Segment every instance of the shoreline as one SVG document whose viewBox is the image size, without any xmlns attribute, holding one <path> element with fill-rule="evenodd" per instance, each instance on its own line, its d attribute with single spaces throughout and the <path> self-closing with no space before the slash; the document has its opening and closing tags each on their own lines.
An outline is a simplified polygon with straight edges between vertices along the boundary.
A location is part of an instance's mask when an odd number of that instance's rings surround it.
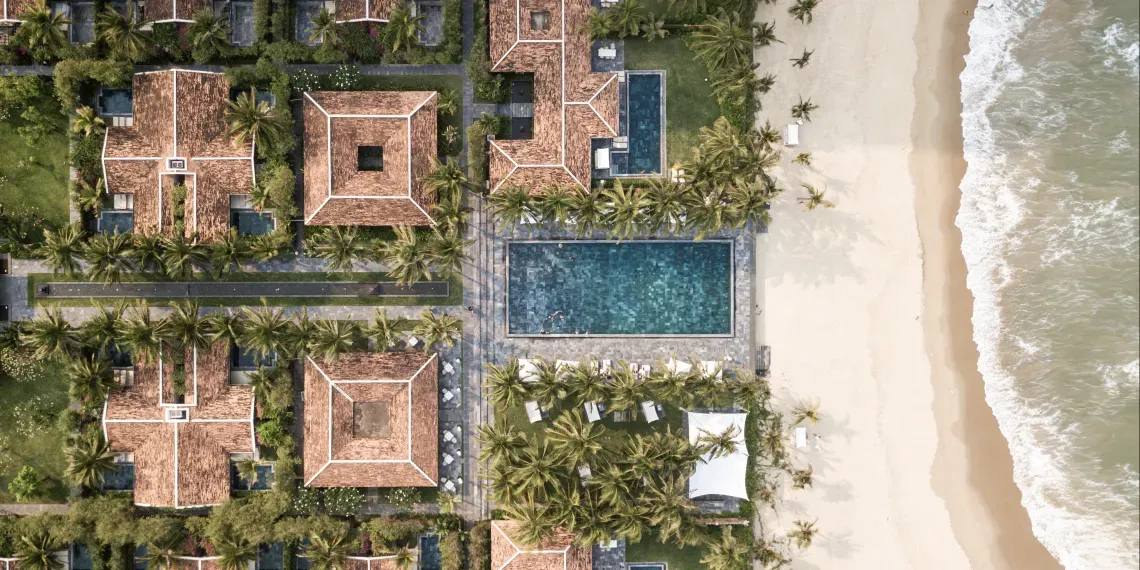
<svg viewBox="0 0 1140 570">
<path fill-rule="evenodd" d="M 978 368 L 979 353 L 973 339 L 973 298 L 966 285 L 967 270 L 961 249 L 962 235 L 955 222 L 961 199 L 959 187 L 967 166 L 963 154 L 961 87 L 959 78 L 969 49 L 968 30 L 974 11 L 938 10 L 922 2 L 915 42 L 920 61 L 926 59 L 930 65 L 920 66 L 915 76 L 914 150 L 910 169 L 916 183 L 916 214 L 923 250 L 924 334 L 931 363 L 931 380 L 935 393 L 934 410 L 940 441 L 930 476 L 935 492 L 944 499 L 954 533 L 975 568 L 1060 570 L 1062 566 L 1033 534 L 1028 512 L 1021 503 L 1022 493 L 1013 480 L 1013 465 L 1009 447 L 985 398 L 984 382 Z"/>
</svg>

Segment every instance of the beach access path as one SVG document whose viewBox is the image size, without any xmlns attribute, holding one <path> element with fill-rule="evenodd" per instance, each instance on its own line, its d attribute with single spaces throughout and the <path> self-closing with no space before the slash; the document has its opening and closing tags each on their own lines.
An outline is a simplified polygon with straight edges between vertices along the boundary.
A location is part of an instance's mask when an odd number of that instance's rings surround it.
<svg viewBox="0 0 1140 570">
<path fill-rule="evenodd" d="M 866 569 L 1057 568 L 1031 532 L 1027 515 L 1016 499 L 1001 502 L 975 484 L 985 480 L 1007 497 L 1016 497 L 1007 447 L 990 415 L 991 430 L 983 422 L 988 409 L 978 387 L 969 393 L 952 381 L 938 381 L 927 348 L 951 343 L 940 326 L 925 326 L 924 316 L 938 320 L 943 313 L 924 306 L 924 264 L 941 262 L 934 252 L 924 252 L 916 209 L 920 196 L 955 196 L 961 174 L 952 168 L 929 169 L 918 188 L 911 163 L 917 153 L 961 156 L 960 121 L 953 113 L 941 117 L 937 103 L 959 98 L 955 65 L 960 68 L 972 6 L 945 0 L 861 0 L 820 4 L 810 25 L 791 20 L 786 5 L 759 4 L 756 22 L 773 22 L 781 43 L 755 51 L 760 73 L 774 73 L 778 79 L 757 119 L 781 128 L 792 122 L 791 108 L 803 98 L 819 106 L 800 128 L 800 147 L 786 150 L 776 174 L 786 192 L 775 202 L 770 232 L 757 240 L 757 299 L 765 306 L 756 323 L 758 344 L 771 345 L 776 404 L 787 411 L 800 402 L 820 401 L 822 422 L 809 428 L 808 448 L 791 450 L 796 467 L 814 467 L 814 484 L 808 490 L 783 489 L 780 516 L 760 532 L 783 534 L 798 520 L 816 520 L 820 533 L 792 567 Z M 807 195 L 801 183 L 823 190 L 836 207 L 807 212 L 798 199 Z M 949 125 L 945 139 L 932 139 L 930 115 Z M 964 275 L 946 275 L 932 286 L 945 288 L 952 278 L 965 291 Z M 791 67 L 805 49 L 815 51 L 804 69 Z M 790 163 L 798 152 L 811 152 L 811 167 Z M 963 418 L 980 426 L 962 435 Z M 952 136 L 957 118 L 957 147 Z M 954 406 L 970 407 L 969 415 Z"/>
</svg>

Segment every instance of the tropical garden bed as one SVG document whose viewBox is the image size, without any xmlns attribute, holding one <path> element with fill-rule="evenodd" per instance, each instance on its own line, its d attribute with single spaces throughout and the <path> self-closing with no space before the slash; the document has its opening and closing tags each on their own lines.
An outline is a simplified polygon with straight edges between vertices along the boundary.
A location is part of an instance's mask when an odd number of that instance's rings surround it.
<svg viewBox="0 0 1140 570">
<path fill-rule="evenodd" d="M 0 503 L 22 500 L 29 502 L 65 502 L 70 493 L 69 485 L 62 481 L 67 462 L 64 450 L 68 433 L 58 425 L 57 419 L 69 403 L 68 392 L 68 381 L 61 364 L 36 362 L 29 350 L 0 348 L 0 409 L 5 410 L 0 416 Z M 28 480 L 37 484 L 26 487 L 35 491 L 27 496 L 17 496 L 18 485 L 12 486 L 13 481 L 25 467 L 31 467 L 34 477 Z"/>
</svg>

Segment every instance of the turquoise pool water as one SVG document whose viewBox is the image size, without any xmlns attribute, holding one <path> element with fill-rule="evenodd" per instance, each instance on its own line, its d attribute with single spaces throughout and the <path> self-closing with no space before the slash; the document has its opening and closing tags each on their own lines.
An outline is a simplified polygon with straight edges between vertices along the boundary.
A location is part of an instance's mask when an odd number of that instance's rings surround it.
<svg viewBox="0 0 1140 570">
<path fill-rule="evenodd" d="M 627 565 L 627 570 L 665 570 L 667 566 L 663 563 L 643 564 L 631 563 Z"/>
<path fill-rule="evenodd" d="M 642 174 L 661 173 L 661 137 L 663 122 L 661 103 L 663 87 L 661 74 L 654 73 L 648 74 L 629 74 L 628 79 L 628 115 L 629 161 L 627 174 Z"/>
<path fill-rule="evenodd" d="M 265 212 L 259 212 L 251 210 L 231 210 L 231 227 L 237 228 L 239 234 L 244 235 L 262 235 L 270 233 L 275 229 L 275 223 L 273 214 Z"/>
<path fill-rule="evenodd" d="M 725 241 L 684 242 L 662 241 L 602 242 L 570 241 L 508 243 L 508 333 L 513 335 L 574 334 L 611 335 L 731 335 L 733 321 L 733 243 Z"/>
</svg>

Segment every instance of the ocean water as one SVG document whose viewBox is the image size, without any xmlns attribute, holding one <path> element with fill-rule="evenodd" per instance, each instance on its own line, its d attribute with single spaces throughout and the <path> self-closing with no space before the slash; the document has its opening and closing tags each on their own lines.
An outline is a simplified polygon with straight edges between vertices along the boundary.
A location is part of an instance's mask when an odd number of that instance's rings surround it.
<svg viewBox="0 0 1140 570">
<path fill-rule="evenodd" d="M 976 300 L 973 319 L 987 397 L 1013 453 L 1016 479 L 1036 535 L 1068 570 L 1140 568 L 1140 313 L 1140 113 L 1137 106 L 1140 95 L 1140 25 L 1136 0 L 981 0 L 970 27 L 970 50 L 962 80 L 963 123 L 968 171 L 961 185 L 962 203 L 957 222 L 963 233 L 963 251 L 969 269 L 968 285 Z"/>
</svg>

